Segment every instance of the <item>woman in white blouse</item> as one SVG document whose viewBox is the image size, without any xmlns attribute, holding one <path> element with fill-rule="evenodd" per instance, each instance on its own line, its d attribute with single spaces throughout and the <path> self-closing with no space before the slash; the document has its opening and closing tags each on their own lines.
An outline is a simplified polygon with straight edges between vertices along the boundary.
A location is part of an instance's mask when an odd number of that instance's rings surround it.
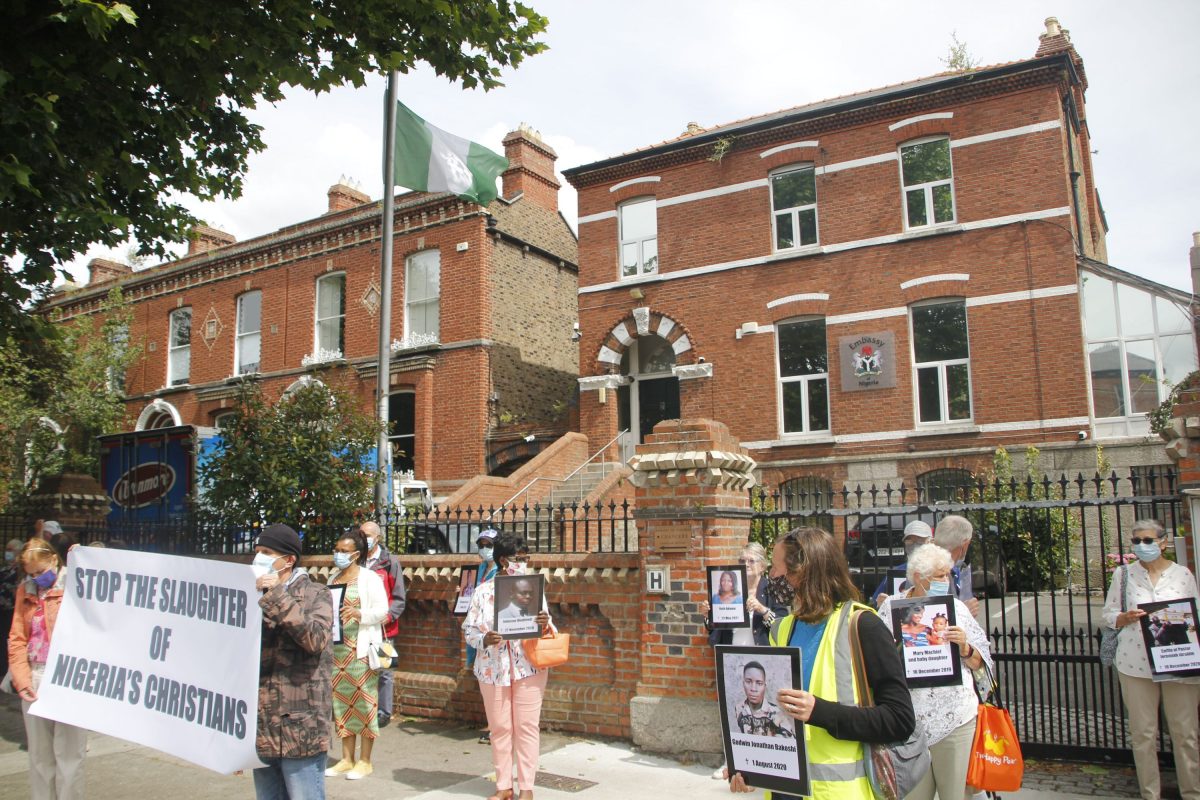
<svg viewBox="0 0 1200 800">
<path fill-rule="evenodd" d="M 1198 736 L 1197 710 L 1200 705 L 1200 678 L 1180 678 L 1159 682 L 1153 680 L 1139 620 L 1147 613 L 1137 607 L 1143 603 L 1199 597 L 1195 579 L 1189 569 L 1163 558 L 1162 549 L 1165 534 L 1162 526 L 1154 520 L 1140 520 L 1134 524 L 1131 539 L 1133 552 L 1138 560 L 1113 573 L 1103 612 L 1104 624 L 1119 631 L 1115 662 L 1129 721 L 1130 737 L 1142 799 L 1159 800 L 1161 791 L 1157 753 L 1159 705 L 1161 699 L 1170 733 L 1182 800 L 1200 800 L 1200 742 Z M 1122 612 L 1122 571 L 1125 571 L 1126 611 Z"/>
<path fill-rule="evenodd" d="M 918 723 L 924 727 L 930 747 L 931 768 L 905 800 L 932 800 L 935 794 L 942 800 L 956 800 L 973 797 L 975 792 L 966 788 L 966 778 L 975 731 L 979 700 L 975 688 L 973 671 L 992 666 L 989 643 L 986 635 L 963 602 L 952 596 L 951 574 L 953 559 L 948 551 L 935 544 L 925 544 L 914 550 L 907 563 L 907 579 L 911 588 L 905 597 L 944 596 L 953 600 L 956 624 L 945 629 L 944 638 L 958 649 L 962 664 L 962 677 L 959 685 L 930 688 L 915 688 L 910 691 Z M 892 629 L 891 598 L 884 600 L 879 609 L 881 620 Z"/>
<path fill-rule="evenodd" d="M 475 590 L 462 628 L 466 643 L 477 650 L 473 669 L 480 686 L 490 732 L 497 791 L 488 800 L 511 800 L 514 794 L 513 770 L 514 752 L 516 757 L 516 783 L 519 790 L 519 800 L 532 800 L 540 746 L 540 710 L 549 672 L 534 668 L 527 659 L 521 640 L 506 640 L 492 628 L 495 604 L 495 581 L 487 581 Z M 493 546 L 493 559 L 499 574 L 524 575 L 528 568 L 528 547 L 521 537 L 506 533 L 496 537 Z M 544 630 L 552 624 L 543 599 L 543 607 L 536 617 L 538 625 Z"/>
</svg>

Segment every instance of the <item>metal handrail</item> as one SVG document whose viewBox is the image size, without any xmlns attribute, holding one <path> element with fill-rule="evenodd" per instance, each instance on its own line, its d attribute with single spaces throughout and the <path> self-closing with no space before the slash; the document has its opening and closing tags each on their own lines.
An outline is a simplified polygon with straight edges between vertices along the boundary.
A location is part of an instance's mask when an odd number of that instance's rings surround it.
<svg viewBox="0 0 1200 800">
<path fill-rule="evenodd" d="M 500 510 L 505 508 L 540 481 L 550 481 L 564 483 L 572 478 L 599 456 L 606 451 L 625 434 L 629 432 L 629 429 L 623 429 L 617 435 L 568 475 L 562 478 L 536 477 L 501 505 Z"/>
</svg>

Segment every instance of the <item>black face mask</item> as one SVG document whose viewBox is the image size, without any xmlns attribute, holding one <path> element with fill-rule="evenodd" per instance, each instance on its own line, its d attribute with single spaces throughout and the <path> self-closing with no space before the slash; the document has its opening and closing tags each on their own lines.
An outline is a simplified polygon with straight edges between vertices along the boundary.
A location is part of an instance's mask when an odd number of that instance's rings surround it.
<svg viewBox="0 0 1200 800">
<path fill-rule="evenodd" d="M 790 607 L 795 594 L 795 590 L 788 581 L 786 576 L 776 576 L 767 578 L 767 585 L 765 591 L 769 606 L 779 606 Z"/>
</svg>

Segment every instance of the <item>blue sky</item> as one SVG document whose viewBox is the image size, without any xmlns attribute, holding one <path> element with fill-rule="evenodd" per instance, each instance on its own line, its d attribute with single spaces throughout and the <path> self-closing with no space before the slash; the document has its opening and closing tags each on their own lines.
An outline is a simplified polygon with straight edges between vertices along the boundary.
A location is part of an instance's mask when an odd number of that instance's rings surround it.
<svg viewBox="0 0 1200 800">
<path fill-rule="evenodd" d="M 689 0 L 685 2 L 558 0 L 526 0 L 549 19 L 548 50 L 505 75 L 505 87 L 489 92 L 467 91 L 424 70 L 400 78 L 400 99 L 435 125 L 500 150 L 500 137 L 525 121 L 558 150 L 560 170 L 677 136 L 692 121 L 708 126 L 939 72 L 954 34 L 983 65 L 1032 57 L 1046 16 L 1057 16 L 1083 58 L 1089 81 L 1087 114 L 1092 134 L 1096 177 L 1109 224 L 1109 257 L 1116 266 L 1178 288 L 1190 289 L 1188 257 L 1192 231 L 1200 230 L 1200 163 L 1195 145 L 1200 124 L 1200 60 L 1194 56 L 1200 21 L 1200 3 L 1178 0 L 1137 3 L 1090 0 L 907 3 L 845 0 L 841 3 Z M 375 199 L 381 196 L 382 77 L 359 89 L 348 88 L 319 96 L 295 90 L 283 102 L 254 111 L 269 149 L 251 160 L 242 199 L 191 207 L 206 221 L 244 240 L 322 214 L 326 207 L 325 191 L 345 174 Z M 576 198 L 564 181 L 563 212 L 574 225 Z M 84 257 L 73 266 L 77 277 L 86 277 Z"/>
</svg>

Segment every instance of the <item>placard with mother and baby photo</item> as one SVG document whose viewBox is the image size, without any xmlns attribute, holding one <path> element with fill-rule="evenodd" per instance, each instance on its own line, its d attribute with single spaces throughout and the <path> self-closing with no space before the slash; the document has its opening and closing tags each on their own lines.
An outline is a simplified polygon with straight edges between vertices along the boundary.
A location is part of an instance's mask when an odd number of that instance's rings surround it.
<svg viewBox="0 0 1200 800">
<path fill-rule="evenodd" d="M 1149 658 L 1152 680 L 1159 681 L 1200 676 L 1200 639 L 1197 632 L 1197 604 L 1193 597 L 1139 604 L 1138 608 L 1148 613 L 1140 618 L 1141 630 Z"/>
<path fill-rule="evenodd" d="M 726 762 L 731 773 L 740 773 L 746 785 L 798 796 L 810 795 L 811 791 L 804 725 L 784 712 L 778 702 L 779 690 L 802 687 L 800 648 L 786 647 L 751 647 L 720 645 L 715 648 L 718 685 L 718 697 Z"/>
<path fill-rule="evenodd" d="M 707 566 L 708 591 L 711 607 L 711 627 L 717 629 L 749 628 L 751 623 L 749 610 L 746 604 L 747 573 L 744 565 L 735 564 L 723 566 Z"/>
<path fill-rule="evenodd" d="M 912 688 L 921 688 L 961 685 L 961 660 L 958 648 L 946 638 L 949 628 L 955 625 L 954 598 L 949 596 L 928 596 L 908 599 L 893 598 L 891 602 L 891 618 L 893 635 L 900 650 L 905 668 L 907 683 Z"/>
</svg>

